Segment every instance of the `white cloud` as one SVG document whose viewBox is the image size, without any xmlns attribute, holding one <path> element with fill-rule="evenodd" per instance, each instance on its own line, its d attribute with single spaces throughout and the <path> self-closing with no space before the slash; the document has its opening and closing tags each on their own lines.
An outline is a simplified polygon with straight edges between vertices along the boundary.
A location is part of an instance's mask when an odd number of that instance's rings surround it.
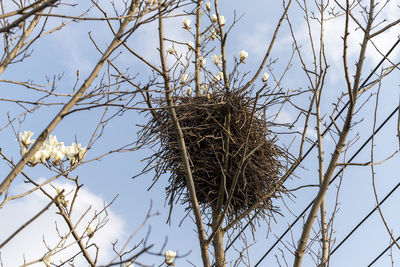
<svg viewBox="0 0 400 267">
<path fill-rule="evenodd" d="M 24 261 L 29 262 L 41 258 L 47 250 L 43 241 L 44 239 L 47 245 L 51 247 L 55 246 L 59 240 L 56 228 L 63 234 L 68 233 L 68 228 L 65 222 L 60 215 L 56 214 L 58 210 L 53 206 L 48 210 L 13 239 L 2 249 L 1 254 L 2 261 L 5 267 L 21 265 Z M 0 216 L 2 219 L 2 226 L 0 232 L 0 242 L 6 238 L 36 213 L 49 203 L 49 199 L 39 192 L 37 192 L 21 199 L 7 203 L 4 208 L 0 210 Z M 95 243 L 100 247 L 98 260 L 100 263 L 108 260 L 115 255 L 112 252 L 111 242 L 116 240 L 123 235 L 123 231 L 124 223 L 123 219 L 108 209 L 108 221 L 103 228 L 99 229 L 90 241 Z M 96 212 L 100 212 L 103 208 L 105 200 L 84 188 L 81 188 L 71 217 L 72 222 L 76 223 L 83 214 L 90 208 L 89 212 L 83 218 L 77 228 L 78 235 L 84 233 L 89 221 Z M 78 246 L 75 244 L 60 253 L 51 257 L 51 261 L 55 263 L 59 263 L 60 259 L 67 259 L 79 251 Z M 65 193 L 73 190 L 73 185 L 66 183 L 55 182 L 53 186 L 65 189 Z M 75 262 L 76 266 L 84 266 L 88 264 L 80 255 Z M 50 186 L 45 186 L 46 191 L 56 193 Z M 96 248 L 92 247 L 89 251 L 94 258 Z M 18 189 L 29 188 L 25 185 L 20 185 Z M 42 262 L 31 265 L 33 266 L 43 266 Z M 66 244 L 73 242 L 73 238 L 69 238 Z M 72 200 L 72 194 L 69 194 L 66 199 Z M 99 218 L 105 218 L 103 213 Z M 85 238 L 83 243 L 87 243 L 87 238 Z M 97 218 L 94 222 L 98 222 Z"/>
<path fill-rule="evenodd" d="M 325 21 L 324 26 L 324 43 L 326 55 L 328 60 L 328 64 L 338 67 L 342 70 L 343 58 L 343 41 L 345 21 L 344 15 L 339 17 Z M 373 38 L 372 40 L 376 46 L 376 48 L 369 42 L 366 53 L 366 60 L 375 65 L 382 59 L 382 55 L 376 50 L 379 49 L 381 53 L 386 53 L 397 39 L 398 32 L 397 27 L 393 27 L 384 33 Z M 360 45 L 364 37 L 364 33 L 354 21 L 350 20 L 349 25 L 349 33 L 347 43 L 348 48 L 347 53 L 349 69 L 354 70 L 355 64 L 358 59 L 360 51 Z M 311 62 L 313 56 L 309 42 L 308 27 L 306 23 L 303 19 L 299 25 L 295 30 L 295 35 L 298 41 L 298 45 L 302 46 L 303 55 Z M 396 20 L 398 17 L 398 8 L 391 2 L 391 4 L 386 7 L 380 16 L 376 20 L 374 24 L 377 24 L 385 18 L 387 21 L 384 25 Z M 316 53 L 318 54 L 320 33 L 320 24 L 315 21 L 311 21 L 310 25 Z M 391 58 L 394 58 L 396 53 L 392 53 Z M 373 32 L 380 28 L 374 28 Z M 362 18 L 357 18 L 362 22 Z"/>
</svg>

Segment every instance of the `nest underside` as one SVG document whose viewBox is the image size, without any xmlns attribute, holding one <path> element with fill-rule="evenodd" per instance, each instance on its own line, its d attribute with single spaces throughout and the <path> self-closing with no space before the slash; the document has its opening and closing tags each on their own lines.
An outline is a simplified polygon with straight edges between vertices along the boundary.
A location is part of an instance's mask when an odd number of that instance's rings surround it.
<svg viewBox="0 0 400 267">
<path fill-rule="evenodd" d="M 188 154 L 198 201 L 205 210 L 216 205 L 219 193 L 222 187 L 225 203 L 235 177 L 238 176 L 232 199 L 228 207 L 228 218 L 233 218 L 258 203 L 256 210 L 265 215 L 274 210 L 271 199 L 278 197 L 283 190 L 277 183 L 281 174 L 282 166 L 281 160 L 282 152 L 271 137 L 267 128 L 267 122 L 257 115 L 257 110 L 254 105 L 254 99 L 243 95 L 233 94 L 228 98 L 224 95 L 213 95 L 209 98 L 203 96 L 175 98 L 176 112 L 183 134 Z M 157 160 L 157 174 L 164 172 L 170 172 L 169 185 L 166 190 L 171 203 L 179 199 L 190 207 L 190 199 L 183 167 L 181 153 L 172 119 L 168 109 L 160 109 L 155 117 L 149 122 L 152 135 L 158 135 L 160 147 L 156 154 Z M 270 197 L 265 198 L 266 194 L 270 194 Z M 230 118 L 226 115 L 230 113 Z"/>
</svg>

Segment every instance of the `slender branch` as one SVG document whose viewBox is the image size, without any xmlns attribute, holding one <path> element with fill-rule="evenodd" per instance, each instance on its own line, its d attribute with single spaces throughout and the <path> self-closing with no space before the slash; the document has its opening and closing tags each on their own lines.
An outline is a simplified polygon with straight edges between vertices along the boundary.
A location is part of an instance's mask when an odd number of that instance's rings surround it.
<svg viewBox="0 0 400 267">
<path fill-rule="evenodd" d="M 38 0 L 31 4 L 20 9 L 0 15 L 0 19 L 2 19 L 13 16 L 19 14 L 25 14 L 27 9 L 33 8 L 38 5 L 45 0 Z"/>
<path fill-rule="evenodd" d="M 59 0 L 48 0 L 40 6 L 37 7 L 26 13 L 8 25 L 2 28 L 0 28 L 0 33 L 9 31 L 13 28 L 18 26 L 19 24 L 23 22 L 31 16 L 35 14 L 36 14 L 36 17 L 40 17 L 40 15 L 37 15 L 37 13 L 49 6 L 53 5 L 54 3 L 58 1 Z"/>
<path fill-rule="evenodd" d="M 52 200 L 40 211 L 30 219 L 26 222 L 20 227 L 11 235 L 4 241 L 0 244 L 0 249 L 2 248 L 11 240 L 20 232 L 25 228 L 31 223 L 41 216 L 54 202 L 55 204 L 55 199 L 56 199 L 63 194 L 64 190 L 63 190 Z"/>
<path fill-rule="evenodd" d="M 397 20 L 387 25 L 381 29 L 375 32 L 370 35 L 370 38 L 372 38 L 384 32 L 385 32 L 392 27 L 395 26 L 400 23 L 400 19 Z"/>
<path fill-rule="evenodd" d="M 25 45 L 25 41 L 32 32 L 38 23 L 40 19 L 40 16 L 35 16 L 33 20 L 31 22 L 28 27 L 23 33 L 17 43 L 11 51 L 3 61 L 1 62 L 0 67 L 0 74 L 2 74 L 7 67 L 15 58 L 18 54 L 23 46 Z"/>
<path fill-rule="evenodd" d="M 374 156 L 375 138 L 376 122 L 378 111 L 379 97 L 381 88 L 381 84 L 380 82 L 377 92 L 376 97 L 376 101 L 374 113 L 373 122 L 371 141 L 371 150 L 370 154 L 371 164 L 370 168 L 371 172 L 372 184 L 374 195 L 375 200 L 377 205 L 376 206 L 382 221 L 393 243 L 391 244 L 395 244 L 400 250 L 400 246 L 397 242 L 396 238 L 394 237 L 392 232 L 386 220 L 380 205 L 377 191 L 376 186 L 375 180 Z"/>
<path fill-rule="evenodd" d="M 324 162 L 323 139 L 321 123 L 322 120 L 321 115 L 321 104 L 322 92 L 324 84 L 324 80 L 326 73 L 326 62 L 324 46 L 324 9 L 325 9 L 323 0 L 321 0 L 320 5 L 320 39 L 319 64 L 319 73 L 321 74 L 315 76 L 316 78 L 315 94 L 316 113 L 317 134 L 318 140 L 318 156 L 319 166 L 318 170 L 319 176 L 319 183 L 322 184 L 324 177 Z M 321 203 L 320 209 L 321 223 L 320 227 L 321 229 L 321 234 L 322 250 L 320 262 L 319 267 L 325 267 L 328 265 L 329 253 L 329 247 L 328 230 L 326 210 L 325 201 L 325 196 Z M 317 62 L 314 63 L 317 69 Z"/>
<path fill-rule="evenodd" d="M 321 122 L 320 107 L 322 88 L 318 88 L 316 92 L 316 99 L 315 103 L 316 105 L 316 109 L 317 117 L 316 115 L 317 125 L 318 147 L 318 156 L 319 166 L 318 170 L 319 176 L 319 182 L 321 186 L 324 178 L 324 159 L 323 142 L 321 127 Z M 326 215 L 325 198 L 323 198 L 321 204 L 320 210 L 321 218 L 321 231 L 322 253 L 320 267 L 325 267 L 327 263 L 329 254 L 329 244 L 327 232 L 327 222 Z"/>
<path fill-rule="evenodd" d="M 179 123 L 174 105 L 172 98 L 170 83 L 170 78 L 165 57 L 163 22 L 162 10 L 159 6 L 159 41 L 160 49 L 159 49 L 163 75 L 166 99 L 173 124 L 181 154 L 183 167 L 185 174 L 186 181 L 190 197 L 191 208 L 192 208 L 195 217 L 198 233 L 203 264 L 204 267 L 210 267 L 210 262 L 208 252 L 208 246 L 206 242 L 205 230 L 204 229 L 199 204 L 197 199 L 195 187 L 190 166 L 189 160 L 182 130 Z"/>
<path fill-rule="evenodd" d="M 124 19 L 120 26 L 119 30 L 104 54 L 94 68 L 86 80 L 79 89 L 76 93 L 71 99 L 61 110 L 53 119 L 48 126 L 44 129 L 35 142 L 29 150 L 24 156 L 17 164 L 15 168 L 10 172 L 0 185 L 0 196 L 10 185 L 16 176 L 20 173 L 23 168 L 31 158 L 39 149 L 42 143 L 46 140 L 47 136 L 51 133 L 60 122 L 63 118 L 66 113 L 77 103 L 85 91 L 90 87 L 92 83 L 95 79 L 110 55 L 121 43 L 121 38 L 124 33 L 126 28 L 131 20 L 129 15 L 133 15 L 136 8 L 138 4 L 138 0 L 132 0 L 130 6 L 128 13 L 128 18 Z"/>
<path fill-rule="evenodd" d="M 195 43 L 195 93 L 196 97 L 201 95 L 200 80 L 200 66 L 201 46 L 201 18 L 202 14 L 201 10 L 201 6 L 203 2 L 202 0 L 198 0 L 197 2 L 196 11 L 196 23 L 195 28 L 196 26 Z"/>
<path fill-rule="evenodd" d="M 303 229 L 295 254 L 294 267 L 300 267 L 301 265 L 306 246 L 310 235 L 311 229 L 317 215 L 318 210 L 324 198 L 326 192 L 329 186 L 330 180 L 337 165 L 338 159 L 342 152 L 350 130 L 355 106 L 355 102 L 357 97 L 362 71 L 366 51 L 369 40 L 369 34 L 372 26 L 374 9 L 375 4 L 374 0 L 370 0 L 370 9 L 368 15 L 368 20 L 366 30 L 365 30 L 358 61 L 356 65 L 357 67 L 352 90 L 353 102 L 350 102 L 347 112 L 346 118 L 336 146 L 333 154 L 330 160 L 329 165 L 324 176 L 324 180 L 321 184 L 320 189 L 315 199 Z"/>
<path fill-rule="evenodd" d="M 286 7 L 285 8 L 283 13 L 275 29 L 272 39 L 270 43 L 267 51 L 257 71 L 253 77 L 241 90 L 241 91 L 245 91 L 248 88 L 254 83 L 264 67 L 271 52 L 273 46 L 277 37 L 282 22 L 286 16 L 290 6 L 292 2 L 292 0 L 289 0 L 289 1 Z"/>
</svg>

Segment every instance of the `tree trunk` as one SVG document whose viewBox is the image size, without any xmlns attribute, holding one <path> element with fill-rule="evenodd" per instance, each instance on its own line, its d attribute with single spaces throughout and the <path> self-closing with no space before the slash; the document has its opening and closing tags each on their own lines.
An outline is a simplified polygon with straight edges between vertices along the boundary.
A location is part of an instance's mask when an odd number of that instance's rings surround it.
<svg viewBox="0 0 400 267">
<path fill-rule="evenodd" d="M 222 226 L 219 226 L 217 230 L 215 229 L 217 222 L 218 224 L 218 219 L 222 212 L 222 210 L 218 210 L 214 205 L 213 210 L 212 218 L 213 230 L 217 232 L 216 233 L 212 241 L 213 247 L 214 247 L 215 261 L 215 267 L 225 267 L 226 265 L 225 259 L 225 255 L 223 239 L 223 233 L 221 230 Z"/>
</svg>

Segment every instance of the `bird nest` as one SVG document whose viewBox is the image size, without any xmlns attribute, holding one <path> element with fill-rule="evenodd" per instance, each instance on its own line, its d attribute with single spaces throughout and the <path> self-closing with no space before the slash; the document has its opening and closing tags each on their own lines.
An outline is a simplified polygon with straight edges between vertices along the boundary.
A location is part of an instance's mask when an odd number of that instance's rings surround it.
<svg viewBox="0 0 400 267">
<path fill-rule="evenodd" d="M 280 193 L 284 191 L 283 187 L 276 188 L 283 167 L 282 162 L 283 151 L 277 146 L 268 129 L 266 120 L 256 114 L 263 110 L 257 110 L 254 98 L 239 93 L 231 93 L 229 97 L 224 94 L 214 94 L 209 97 L 203 96 L 174 98 L 175 109 L 184 138 L 198 201 L 202 208 L 203 213 L 216 204 L 224 180 L 226 185 L 222 188 L 225 204 L 236 175 L 237 181 L 232 198 L 227 209 L 228 219 L 232 219 L 256 204 L 259 203 L 256 209 L 258 214 L 265 215 L 274 210 L 271 199 L 279 197 Z M 169 173 L 169 185 L 165 188 L 171 205 L 179 200 L 191 207 L 189 194 L 182 161 L 181 152 L 171 116 L 165 102 L 160 100 L 158 110 L 153 112 L 153 116 L 141 134 L 149 139 L 157 140 L 158 150 L 149 158 L 150 162 L 148 169 L 152 168 L 156 170 L 155 181 L 164 173 Z M 270 198 L 264 199 L 267 193 L 272 193 Z M 230 113 L 230 119 L 226 116 Z"/>
</svg>

